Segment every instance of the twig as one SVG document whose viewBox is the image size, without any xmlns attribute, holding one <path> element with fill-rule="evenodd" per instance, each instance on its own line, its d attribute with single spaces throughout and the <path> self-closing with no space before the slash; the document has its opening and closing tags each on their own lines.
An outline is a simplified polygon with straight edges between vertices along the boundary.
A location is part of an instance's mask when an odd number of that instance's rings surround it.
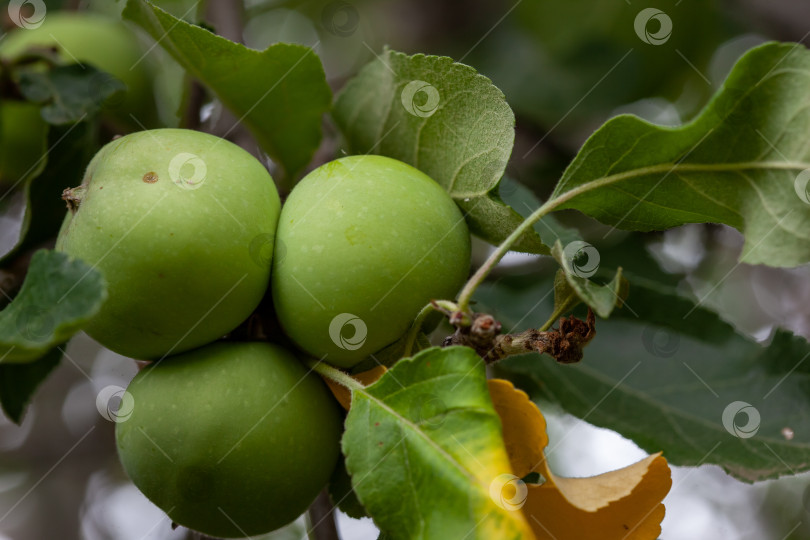
<svg viewBox="0 0 810 540">
<path fill-rule="evenodd" d="M 310 525 L 308 535 L 310 540 L 340 540 L 335 520 L 334 509 L 326 489 L 324 489 L 318 496 L 308 510 L 308 514 Z"/>
<path fill-rule="evenodd" d="M 189 86 L 187 101 L 181 125 L 187 129 L 196 130 L 200 130 L 201 122 L 200 113 L 205 101 L 206 93 L 205 89 L 197 79 L 191 78 Z"/>
<path fill-rule="evenodd" d="M 546 331 L 530 329 L 518 334 L 500 335 L 501 325 L 490 314 L 473 313 L 473 323 L 468 326 L 459 326 L 454 334 L 446 339 L 442 346 L 459 345 L 471 347 L 488 363 L 494 363 L 509 356 L 533 352 L 549 354 L 558 362 L 567 364 L 579 362 L 583 356 L 583 348 L 595 337 L 595 314 L 589 309 L 586 322 L 572 316 L 559 319 L 559 328 Z"/>
</svg>

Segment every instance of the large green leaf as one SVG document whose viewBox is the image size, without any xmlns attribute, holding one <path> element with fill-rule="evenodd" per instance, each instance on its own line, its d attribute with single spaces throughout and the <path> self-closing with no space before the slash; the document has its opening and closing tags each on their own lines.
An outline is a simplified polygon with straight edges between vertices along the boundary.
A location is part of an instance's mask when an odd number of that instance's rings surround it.
<svg viewBox="0 0 810 540">
<path fill-rule="evenodd" d="M 106 297 L 106 287 L 100 272 L 77 259 L 73 259 L 62 253 L 44 250 L 34 253 L 26 278 L 18 295 L 0 314 L 0 364 L 32 362 L 45 354 L 55 346 L 66 341 L 97 313 Z"/>
<path fill-rule="evenodd" d="M 561 404 L 567 411 L 595 425 L 610 428 L 631 439 L 649 452 L 663 450 L 669 462 L 678 465 L 718 464 L 739 479 L 753 481 L 810 470 L 810 434 L 804 427 L 810 423 L 810 344 L 781 330 L 766 346 L 734 333 L 734 329 L 712 312 L 679 295 L 674 288 L 632 277 L 627 303 L 628 309 L 617 310 L 611 319 L 597 322 L 597 336 L 586 350 L 584 360 L 575 366 L 562 366 L 538 356 L 515 357 L 502 362 L 498 367 L 524 384 L 533 396 Z M 479 294 L 482 305 L 501 304 L 499 314 L 508 325 L 521 319 L 526 308 L 504 284 L 490 285 Z M 523 296 L 536 299 L 548 284 L 536 291 L 522 289 Z M 508 298 L 512 305 L 502 305 Z"/>
<path fill-rule="evenodd" d="M 497 194 L 497 188 L 511 153 L 514 140 L 514 116 L 501 91 L 471 67 L 457 63 L 446 57 L 419 55 L 410 56 L 387 49 L 383 54 L 366 66 L 338 95 L 333 114 L 353 153 L 373 153 L 395 158 L 417 167 L 443 186 L 465 212 L 468 224 L 473 232 L 491 243 L 498 244 L 523 221 L 519 214 L 504 204 Z M 513 248 L 520 251 L 549 254 L 549 250 L 533 231 L 521 237 Z"/>
<path fill-rule="evenodd" d="M 666 229 L 686 223 L 713 222 L 731 225 L 746 235 L 741 261 L 779 266 L 793 266 L 810 262 L 810 203 L 806 192 L 810 173 L 799 174 L 810 167 L 810 110 L 806 105 L 807 87 L 810 82 L 810 53 L 801 45 L 772 43 L 753 49 L 739 60 L 718 94 L 694 121 L 675 129 L 655 126 L 632 116 L 619 116 L 607 122 L 586 142 L 552 194 L 555 209 L 574 208 L 617 228 L 644 231 Z"/>
<path fill-rule="evenodd" d="M 322 116 L 330 107 L 331 93 L 319 58 L 309 47 L 279 42 L 260 52 L 230 41 L 198 26 L 190 24 L 143 0 L 129 0 L 123 13 L 124 17 L 137 23 L 153 36 L 185 69 L 211 89 L 230 110 L 234 112 L 251 131 L 268 154 L 282 165 L 288 177 L 292 177 L 307 165 L 320 142 Z"/>
<path fill-rule="evenodd" d="M 470 348 L 451 347 L 444 349 L 431 348 L 411 358 L 401 360 L 378 381 L 367 388 L 353 391 L 351 406 L 342 443 L 348 469 L 358 498 L 382 530 L 388 531 L 395 538 L 423 538 L 514 539 L 531 536 L 522 513 L 503 509 L 490 496 L 490 485 L 502 475 L 512 473 L 502 438 L 500 421 L 489 396 L 484 363 Z"/>
</svg>

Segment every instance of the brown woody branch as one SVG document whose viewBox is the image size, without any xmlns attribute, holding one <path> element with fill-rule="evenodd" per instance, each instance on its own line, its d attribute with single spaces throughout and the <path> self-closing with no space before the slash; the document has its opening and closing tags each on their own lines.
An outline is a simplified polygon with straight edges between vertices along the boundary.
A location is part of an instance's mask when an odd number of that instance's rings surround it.
<svg viewBox="0 0 810 540">
<path fill-rule="evenodd" d="M 443 346 L 460 345 L 471 347 L 488 363 L 494 363 L 509 356 L 531 352 L 550 355 L 558 362 L 567 364 L 579 362 L 583 357 L 583 348 L 595 337 L 595 315 L 589 308 L 586 322 L 571 315 L 560 319 L 558 328 L 545 331 L 531 329 L 515 334 L 500 334 L 501 324 L 490 315 L 483 313 L 473 313 L 471 325 L 457 326 L 456 332 L 444 340 Z M 450 320 L 459 320 L 451 314 Z"/>
</svg>

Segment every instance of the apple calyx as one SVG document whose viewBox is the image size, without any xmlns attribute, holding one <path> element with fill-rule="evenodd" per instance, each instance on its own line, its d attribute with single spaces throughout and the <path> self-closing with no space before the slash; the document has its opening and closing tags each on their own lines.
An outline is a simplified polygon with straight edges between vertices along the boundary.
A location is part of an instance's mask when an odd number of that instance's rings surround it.
<svg viewBox="0 0 810 540">
<path fill-rule="evenodd" d="M 63 190 L 61 198 L 66 202 L 67 207 L 70 212 L 74 213 L 77 211 L 86 191 L 86 186 L 80 184 L 80 186 Z"/>
</svg>

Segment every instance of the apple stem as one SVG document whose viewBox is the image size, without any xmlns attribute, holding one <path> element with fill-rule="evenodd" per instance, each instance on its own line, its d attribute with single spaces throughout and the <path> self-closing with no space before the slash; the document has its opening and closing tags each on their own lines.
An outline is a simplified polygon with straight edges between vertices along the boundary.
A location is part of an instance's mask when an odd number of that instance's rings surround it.
<svg viewBox="0 0 810 540">
<path fill-rule="evenodd" d="M 310 507 L 307 513 L 309 524 L 307 533 L 310 540 L 340 540 L 335 520 L 334 508 L 330 500 L 327 490 L 325 488 L 318 496 Z"/>
<path fill-rule="evenodd" d="M 431 302 L 425 305 L 414 320 L 408 332 L 405 343 L 402 357 L 410 357 L 412 354 L 414 344 L 421 329 L 426 319 L 436 308 L 434 302 Z"/>
<path fill-rule="evenodd" d="M 309 360 L 306 362 L 310 369 L 331 380 L 336 382 L 352 391 L 364 389 L 366 387 L 346 373 L 321 361 Z"/>
</svg>

